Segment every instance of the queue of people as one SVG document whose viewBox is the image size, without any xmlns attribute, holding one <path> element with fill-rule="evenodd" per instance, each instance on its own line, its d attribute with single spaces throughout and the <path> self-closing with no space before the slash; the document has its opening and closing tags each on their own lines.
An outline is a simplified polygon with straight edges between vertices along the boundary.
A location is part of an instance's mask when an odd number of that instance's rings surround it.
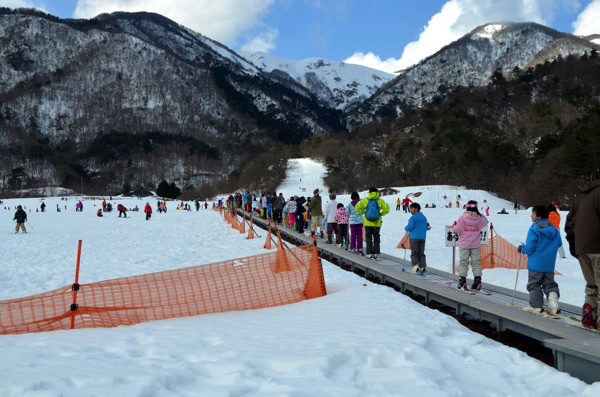
<svg viewBox="0 0 600 397">
<path fill-rule="evenodd" d="M 379 189 L 372 187 L 365 198 L 360 198 L 358 192 L 352 192 L 348 203 L 338 202 L 336 194 L 330 192 L 328 202 L 324 204 L 318 188 L 313 191 L 312 197 L 293 196 L 286 200 L 282 193 L 253 196 L 248 193 L 232 195 L 226 202 L 233 208 L 255 209 L 260 216 L 267 217 L 300 233 L 319 235 L 325 242 L 376 261 L 380 260 L 380 235 L 382 220 L 390 211 L 390 206 L 379 195 Z M 582 187 L 576 194 L 564 227 L 571 255 L 578 259 L 585 282 L 582 326 L 600 330 L 600 178 Z M 560 216 L 554 202 L 547 206 L 533 205 L 531 212 L 532 223 L 526 234 L 526 242 L 516 247 L 519 255 L 527 255 L 529 306 L 524 310 L 539 313 L 545 310 L 552 315 L 559 312 L 560 288 L 554 277 L 557 254 L 565 258 L 560 235 Z M 480 290 L 482 286 L 482 274 L 480 250 L 482 229 L 488 225 L 489 205 L 484 199 L 482 207 L 475 200 L 469 200 L 463 207 L 465 211 L 452 225 L 453 232 L 459 237 L 458 289 Z M 416 274 L 425 274 L 427 267 L 425 248 L 429 225 L 420 204 L 407 198 L 396 200 L 396 211 L 402 209 L 411 213 L 404 231 L 409 234 L 411 254 L 411 271 Z M 15 233 L 26 233 L 27 212 L 19 205 L 14 215 Z M 103 217 L 104 213 L 112 211 L 112 204 L 103 199 L 102 206 L 96 213 L 98 217 Z M 137 207 L 129 209 L 119 202 L 117 209 L 120 217 L 127 218 L 128 211 L 136 211 Z M 167 201 L 158 199 L 156 208 L 159 213 L 167 213 Z M 153 211 L 151 204 L 146 202 L 144 210 L 146 222 L 151 219 Z M 193 201 L 197 211 L 201 208 L 208 209 L 208 202 Z M 83 212 L 83 203 L 80 199 L 75 205 L 75 212 Z M 471 267 L 473 282 L 469 289 L 466 279 Z M 192 206 L 181 202 L 177 208 L 191 211 Z M 46 212 L 46 203 L 41 201 L 40 212 Z M 513 208 L 517 214 L 521 207 L 516 201 Z M 57 203 L 56 211 L 61 212 L 61 205 Z M 544 308 L 544 296 L 548 303 Z M 500 213 L 508 214 L 504 209 Z"/>
</svg>

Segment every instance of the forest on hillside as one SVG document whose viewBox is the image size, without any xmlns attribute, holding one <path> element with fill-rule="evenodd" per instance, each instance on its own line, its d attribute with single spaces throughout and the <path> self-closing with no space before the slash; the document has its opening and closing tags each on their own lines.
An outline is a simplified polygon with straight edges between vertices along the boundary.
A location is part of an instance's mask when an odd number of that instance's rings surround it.
<svg viewBox="0 0 600 397">
<path fill-rule="evenodd" d="M 444 99 L 438 98 L 422 108 L 410 109 L 406 117 L 385 119 L 362 127 L 352 132 L 329 137 L 316 137 L 303 143 L 300 150 L 304 156 L 321 159 L 327 168 L 326 184 L 335 192 L 346 192 L 374 187 L 440 184 L 456 185 L 493 192 L 504 198 L 529 205 L 554 201 L 567 208 L 576 189 L 590 179 L 600 165 L 600 57 L 596 50 L 582 56 L 561 57 L 525 70 L 515 68 L 507 79 L 498 71 L 492 76 L 492 83 L 486 87 L 460 89 Z"/>
</svg>

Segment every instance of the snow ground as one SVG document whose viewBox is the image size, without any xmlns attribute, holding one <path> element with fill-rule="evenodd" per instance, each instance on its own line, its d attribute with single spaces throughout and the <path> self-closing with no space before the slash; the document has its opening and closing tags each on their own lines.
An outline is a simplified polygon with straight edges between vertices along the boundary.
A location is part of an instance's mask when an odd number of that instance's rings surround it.
<svg viewBox="0 0 600 397">
<path fill-rule="evenodd" d="M 140 396 L 408 396 L 416 393 L 431 396 L 597 396 L 600 392 L 600 382 L 588 385 L 523 354 L 466 329 L 453 318 L 419 304 L 389 288 L 370 283 L 325 261 L 324 270 L 328 293 L 326 297 L 275 308 L 208 315 L 153 322 L 125 327 L 0 336 L 0 396 Z M 167 214 L 154 213 L 151 221 L 145 221 L 143 212 L 130 212 L 127 219 L 118 218 L 116 211 L 98 219 L 95 214 L 102 200 L 84 199 L 84 212 L 74 212 L 76 198 L 46 198 L 47 213 L 36 212 L 42 199 L 6 199 L 0 207 L 0 223 L 6 234 L 1 240 L 0 299 L 10 299 L 42 292 L 73 284 L 78 240 L 83 240 L 80 281 L 84 283 L 220 261 L 264 252 L 264 239 L 247 240 L 212 211 L 177 211 L 170 201 Z M 394 209 L 396 197 L 421 191 L 418 203 L 441 202 L 441 197 L 487 200 L 491 208 L 490 220 L 500 235 L 516 244 L 524 240 L 530 224 L 528 209 L 515 215 L 511 204 L 485 192 L 446 186 L 400 187 L 400 194 L 386 197 L 393 210 L 385 217 L 382 232 L 382 251 L 402 257 L 405 251 L 394 248 L 404 233 L 408 215 Z M 432 226 L 427 242 L 428 266 L 451 271 L 451 249 L 444 246 L 443 229 L 463 212 L 454 208 L 424 209 L 424 213 Z M 316 187 L 327 191 L 322 179 L 323 167 L 309 160 L 297 160 L 280 190 L 286 196 L 300 193 L 309 196 Z M 562 301 L 581 306 L 584 285 L 577 262 L 567 254 L 567 259 L 556 259 Z M 484 271 L 483 281 L 513 289 L 516 270 L 496 269 Z M 17 203 L 26 206 L 29 213 L 28 235 L 10 234 L 14 229 L 13 216 Z M 156 199 L 113 198 L 112 202 L 142 209 L 147 200 L 156 208 Z M 525 272 L 519 279 L 519 290 L 525 292 Z M 337 197 L 337 202 L 349 202 L 348 195 Z M 495 214 L 505 206 L 510 215 Z M 56 213 L 57 203 L 63 210 Z"/>
</svg>

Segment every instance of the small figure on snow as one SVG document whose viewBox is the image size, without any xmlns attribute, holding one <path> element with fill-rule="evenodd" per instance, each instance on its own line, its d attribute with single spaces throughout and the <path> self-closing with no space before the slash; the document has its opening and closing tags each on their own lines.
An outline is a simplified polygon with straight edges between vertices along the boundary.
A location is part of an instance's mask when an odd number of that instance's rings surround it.
<svg viewBox="0 0 600 397">
<path fill-rule="evenodd" d="M 146 215 L 146 219 L 147 221 L 151 218 L 152 212 L 152 208 L 149 203 L 148 201 L 145 206 L 144 211 Z"/>
<path fill-rule="evenodd" d="M 17 221 L 16 222 L 15 233 L 16 235 L 19 231 L 19 229 L 21 229 L 23 233 L 27 233 L 25 225 L 25 221 L 27 220 L 27 214 L 23 209 L 21 205 L 17 205 L 17 211 L 15 212 L 13 220 Z"/>
<path fill-rule="evenodd" d="M 127 213 L 126 215 L 127 210 L 125 206 L 121 204 L 118 204 L 117 208 L 119 212 L 119 217 L 121 217 L 121 215 L 124 215 L 125 218 L 127 218 Z"/>
</svg>

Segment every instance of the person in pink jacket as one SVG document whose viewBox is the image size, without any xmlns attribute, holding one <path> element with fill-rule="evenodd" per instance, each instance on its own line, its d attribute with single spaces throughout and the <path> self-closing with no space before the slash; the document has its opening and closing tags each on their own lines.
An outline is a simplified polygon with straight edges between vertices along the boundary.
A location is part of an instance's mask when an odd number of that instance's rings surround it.
<svg viewBox="0 0 600 397">
<path fill-rule="evenodd" d="M 478 203 L 471 199 L 466 205 L 466 212 L 461 215 L 458 220 L 454 222 L 453 229 L 459 236 L 459 254 L 460 258 L 458 268 L 459 277 L 458 288 L 467 290 L 467 283 L 466 278 L 468 271 L 469 258 L 471 260 L 471 264 L 474 280 L 471 289 L 481 289 L 481 281 L 482 271 L 480 259 L 480 232 L 488 223 L 487 218 L 480 213 L 478 209 Z"/>
</svg>

